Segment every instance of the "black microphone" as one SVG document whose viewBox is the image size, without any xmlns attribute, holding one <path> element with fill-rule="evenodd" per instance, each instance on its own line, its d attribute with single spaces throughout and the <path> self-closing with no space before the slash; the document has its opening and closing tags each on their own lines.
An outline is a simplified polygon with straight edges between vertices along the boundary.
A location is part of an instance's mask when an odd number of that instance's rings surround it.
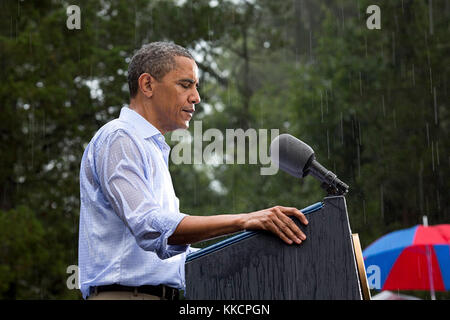
<svg viewBox="0 0 450 320">
<path fill-rule="evenodd" d="M 348 185 L 337 178 L 336 174 L 328 170 L 324 167 L 315 159 L 315 155 L 313 149 L 305 143 L 291 135 L 287 134 L 281 134 L 274 139 L 271 144 L 270 149 L 271 160 L 282 170 L 295 177 L 302 178 L 308 175 L 311 175 L 320 181 L 323 188 L 331 195 L 345 195 L 349 189 Z"/>
</svg>

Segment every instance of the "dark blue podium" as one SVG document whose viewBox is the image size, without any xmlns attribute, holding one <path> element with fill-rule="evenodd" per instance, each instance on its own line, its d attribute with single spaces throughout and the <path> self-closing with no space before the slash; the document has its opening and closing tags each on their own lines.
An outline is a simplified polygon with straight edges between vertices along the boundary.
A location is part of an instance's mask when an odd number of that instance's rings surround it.
<svg viewBox="0 0 450 320">
<path fill-rule="evenodd" d="M 304 226 L 296 218 L 292 218 L 308 237 L 301 245 L 288 245 L 276 236 L 265 231 L 247 231 L 236 235 L 188 255 L 185 266 L 186 284 L 185 298 L 193 300 L 201 299 L 206 300 L 297 300 L 301 299 L 340 300 L 359 300 L 363 298 L 345 199 L 343 196 L 332 196 L 301 210 L 308 218 L 308 225 Z"/>
</svg>

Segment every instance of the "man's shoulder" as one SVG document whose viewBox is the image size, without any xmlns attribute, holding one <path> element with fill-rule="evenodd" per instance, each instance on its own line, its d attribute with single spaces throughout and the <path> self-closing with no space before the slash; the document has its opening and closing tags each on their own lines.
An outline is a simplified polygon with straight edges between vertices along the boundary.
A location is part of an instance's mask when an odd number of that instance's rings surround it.
<svg viewBox="0 0 450 320">
<path fill-rule="evenodd" d="M 90 157 L 92 159 L 97 159 L 97 157 L 103 157 L 107 154 L 117 151 L 117 146 L 123 147 L 124 146 L 128 146 L 125 150 L 133 150 L 134 154 L 139 154 L 143 157 L 145 157 L 145 145 L 141 140 L 133 127 L 129 124 L 118 118 L 103 125 L 95 134 L 86 148 L 85 153 L 88 158 L 83 157 L 82 163 Z"/>
<path fill-rule="evenodd" d="M 92 140 L 96 144 L 104 144 L 108 140 L 118 135 L 119 134 L 126 138 L 131 138 L 133 141 L 137 138 L 134 127 L 128 123 L 118 118 L 109 122 L 104 125 L 97 131 Z"/>
</svg>

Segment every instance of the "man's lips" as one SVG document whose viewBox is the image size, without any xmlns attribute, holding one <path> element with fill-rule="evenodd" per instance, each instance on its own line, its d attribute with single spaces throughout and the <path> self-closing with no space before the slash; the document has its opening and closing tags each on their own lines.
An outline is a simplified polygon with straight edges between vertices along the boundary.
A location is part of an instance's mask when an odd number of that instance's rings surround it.
<svg viewBox="0 0 450 320">
<path fill-rule="evenodd" d="M 187 112 L 192 113 L 196 112 L 195 111 L 195 109 L 193 108 L 184 108 L 180 110 Z"/>
<path fill-rule="evenodd" d="M 193 108 L 183 108 L 182 111 L 187 113 L 190 114 L 191 117 L 195 111 L 195 109 Z"/>
</svg>

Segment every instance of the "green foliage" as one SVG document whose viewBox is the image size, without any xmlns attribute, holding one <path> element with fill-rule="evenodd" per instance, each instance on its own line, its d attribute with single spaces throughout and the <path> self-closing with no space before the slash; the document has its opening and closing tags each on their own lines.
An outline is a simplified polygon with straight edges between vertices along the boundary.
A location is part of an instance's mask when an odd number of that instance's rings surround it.
<svg viewBox="0 0 450 320">
<path fill-rule="evenodd" d="M 50 253 L 46 247 L 45 232 L 41 223 L 30 209 L 24 206 L 20 206 L 16 209 L 7 211 L 0 211 L 0 241 L 1 245 L 0 256 L 0 294 L 6 298 L 29 298 L 33 297 L 40 292 L 38 285 L 46 268 L 45 263 Z"/>
<path fill-rule="evenodd" d="M 441 147 L 448 144 L 448 112 L 443 101 L 435 101 L 434 96 L 445 96 L 449 62 L 448 49 L 442 48 L 447 32 L 448 13 L 434 14 L 434 33 L 429 35 L 428 7 L 422 2 L 395 3 L 386 1 L 379 3 L 383 16 L 382 29 L 378 31 L 368 30 L 365 26 L 365 21 L 356 17 L 340 22 L 327 8 L 323 27 L 316 36 L 319 40 L 315 51 L 314 62 L 300 69 L 294 82 L 294 87 L 305 88 L 296 94 L 299 118 L 309 118 L 303 125 L 305 139 L 317 147 L 317 153 L 323 156 L 333 154 L 333 160 L 322 159 L 330 168 L 337 167 L 339 174 L 352 186 L 348 198 L 353 228 L 364 234 L 363 243 L 367 245 L 382 233 L 420 223 L 423 215 L 428 215 L 435 224 L 449 222 L 448 199 L 444 196 L 450 185 L 442 178 L 448 171 L 448 164 L 441 161 L 448 158 L 447 147 Z M 360 5 L 364 9 L 369 3 Z"/>
</svg>

